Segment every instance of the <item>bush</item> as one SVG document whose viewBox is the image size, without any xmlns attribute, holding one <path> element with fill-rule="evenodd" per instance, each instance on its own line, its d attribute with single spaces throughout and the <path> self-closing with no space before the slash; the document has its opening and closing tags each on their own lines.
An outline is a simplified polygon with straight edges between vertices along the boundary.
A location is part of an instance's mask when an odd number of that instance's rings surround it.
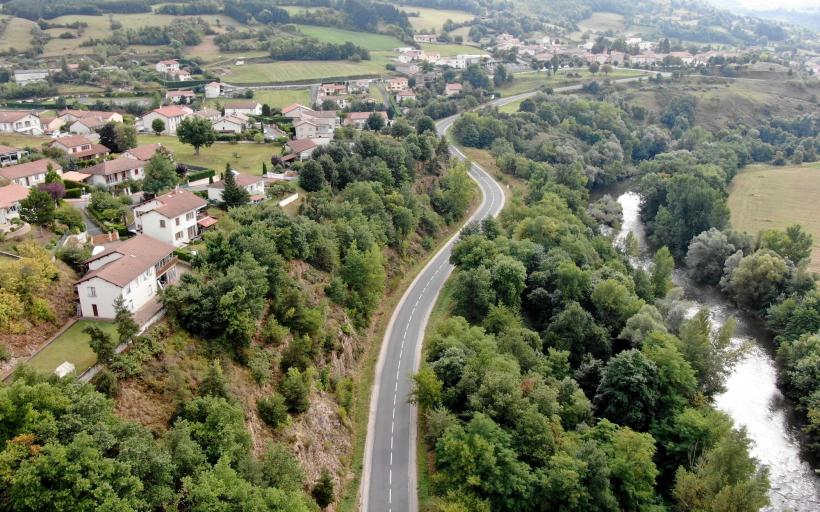
<svg viewBox="0 0 820 512">
<path fill-rule="evenodd" d="M 215 171 L 208 169 L 205 170 L 192 172 L 187 173 L 186 177 L 189 182 L 192 182 L 207 178 L 211 178 L 215 175 Z"/>
<path fill-rule="evenodd" d="M 281 384 L 281 391 L 289 412 L 301 413 L 307 411 L 309 407 L 308 394 L 309 396 L 309 387 L 299 369 L 292 367 L 288 371 Z"/>
<path fill-rule="evenodd" d="M 10 360 L 11 356 L 10 352 L 8 348 L 5 344 L 0 344 L 0 361 L 4 362 L 8 362 Z"/>
<path fill-rule="evenodd" d="M 275 355 L 272 351 L 264 349 L 260 347 L 251 347 L 248 361 L 248 365 L 252 377 L 258 384 L 262 385 L 268 382 L 271 377 L 271 370 L 275 361 Z"/>
<path fill-rule="evenodd" d="M 289 332 L 288 328 L 283 326 L 272 316 L 271 316 L 264 325 L 262 329 L 262 337 L 265 342 L 274 346 L 278 346 L 282 342 Z"/>
<path fill-rule="evenodd" d="M 274 429 L 286 421 L 288 417 L 287 408 L 284 397 L 280 393 L 275 393 L 269 397 L 265 397 L 258 399 L 256 403 L 257 411 L 261 419 L 269 426 Z"/>
<path fill-rule="evenodd" d="M 83 264 L 84 261 L 91 257 L 91 253 L 90 249 L 84 246 L 68 245 L 57 251 L 56 256 L 74 269 L 79 271 L 82 270 Z"/>
<path fill-rule="evenodd" d="M 98 373 L 93 382 L 96 390 L 109 397 L 116 397 L 119 391 L 118 380 L 117 376 L 110 370 L 105 368 Z"/>
</svg>

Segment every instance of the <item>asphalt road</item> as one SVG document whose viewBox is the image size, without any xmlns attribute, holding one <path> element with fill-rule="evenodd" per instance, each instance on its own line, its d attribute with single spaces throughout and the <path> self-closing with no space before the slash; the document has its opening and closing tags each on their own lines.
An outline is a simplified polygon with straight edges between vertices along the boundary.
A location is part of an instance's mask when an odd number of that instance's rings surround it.
<svg viewBox="0 0 820 512">
<path fill-rule="evenodd" d="M 368 431 L 365 449 L 361 491 L 361 509 L 365 512 L 414 512 L 418 510 L 417 498 L 416 429 L 417 409 L 408 401 L 411 389 L 411 375 L 417 371 L 420 363 L 423 337 L 430 313 L 440 291 L 453 269 L 449 259 L 452 247 L 457 238 L 457 233 L 435 255 L 413 281 L 394 311 L 387 328 L 380 352 L 370 404 Z M 478 184 L 482 194 L 482 202 L 470 220 L 479 220 L 500 214 L 505 202 L 504 190 L 486 171 L 473 162 L 469 174 Z M 500 106 L 536 95 L 537 91 L 493 100 L 490 105 Z M 459 114 L 436 122 L 438 134 L 443 136 L 457 118 Z M 555 92 L 567 92 L 581 89 L 581 84 L 555 88 Z M 452 144 L 449 151 L 456 157 L 465 159 L 464 155 Z M 629 78 L 615 81 L 628 82 L 637 78 Z"/>
</svg>

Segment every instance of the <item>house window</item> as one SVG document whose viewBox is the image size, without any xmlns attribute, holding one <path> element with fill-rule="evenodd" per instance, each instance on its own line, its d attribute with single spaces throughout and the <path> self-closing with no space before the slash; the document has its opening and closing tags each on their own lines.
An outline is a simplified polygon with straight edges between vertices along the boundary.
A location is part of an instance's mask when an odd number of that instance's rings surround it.
<svg viewBox="0 0 820 512">
<path fill-rule="evenodd" d="M 184 234 L 183 230 L 178 232 L 176 232 L 175 237 L 176 240 L 179 240 L 183 238 Z"/>
<path fill-rule="evenodd" d="M 180 217 L 177 217 L 175 220 L 177 226 L 181 225 L 180 224 Z"/>
<path fill-rule="evenodd" d="M 130 284 L 126 286 L 124 290 L 124 294 L 126 295 L 130 294 L 131 290 L 131 288 Z"/>
<path fill-rule="evenodd" d="M 87 289 L 87 293 L 88 297 L 96 297 L 96 291 L 95 287 L 91 286 L 90 285 Z"/>
<path fill-rule="evenodd" d="M 166 226 L 165 220 L 164 219 L 160 219 L 159 224 L 160 228 L 165 228 Z"/>
<path fill-rule="evenodd" d="M 186 220 L 191 221 L 189 220 L 193 220 L 195 215 L 194 212 L 188 212 L 186 215 Z"/>
</svg>

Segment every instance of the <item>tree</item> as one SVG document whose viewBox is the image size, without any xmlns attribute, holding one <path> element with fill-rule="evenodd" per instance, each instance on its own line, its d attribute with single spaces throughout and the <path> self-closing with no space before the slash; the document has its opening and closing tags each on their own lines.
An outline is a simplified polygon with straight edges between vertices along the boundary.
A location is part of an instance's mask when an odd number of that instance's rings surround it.
<svg viewBox="0 0 820 512">
<path fill-rule="evenodd" d="M 139 331 L 139 326 L 133 319 L 132 313 L 125 307 L 124 299 L 120 296 L 114 301 L 115 317 L 114 323 L 115 323 L 117 330 L 120 344 L 132 342 L 134 338 Z"/>
<path fill-rule="evenodd" d="M 45 226 L 49 225 L 53 222 L 55 213 L 55 201 L 49 193 L 35 188 L 31 188 L 27 197 L 20 201 L 20 215 L 23 220 L 29 223 L 41 226 Z"/>
<path fill-rule="evenodd" d="M 90 337 L 89 345 L 97 357 L 97 362 L 104 365 L 108 365 L 112 362 L 116 352 L 115 351 L 117 345 L 109 334 L 105 332 L 99 327 L 95 325 L 89 325 L 82 331 Z"/>
<path fill-rule="evenodd" d="M 603 64 L 605 65 L 601 66 L 600 71 L 607 75 L 611 72 L 613 71 L 613 66 L 609 64 Z"/>
<path fill-rule="evenodd" d="M 598 359 L 608 359 L 611 353 L 611 344 L 609 336 L 606 330 L 595 322 L 594 318 L 576 302 L 571 302 L 559 313 L 555 315 L 548 326 L 544 336 L 546 345 L 570 352 L 570 360 L 573 365 L 578 365 L 588 353 Z"/>
<path fill-rule="evenodd" d="M 526 269 L 521 262 L 509 256 L 503 255 L 499 255 L 495 259 L 490 270 L 492 278 L 492 284 L 498 302 L 509 307 L 516 309 L 520 306 L 520 298 L 525 286 L 525 282 L 527 275 Z"/>
<path fill-rule="evenodd" d="M 419 405 L 422 413 L 439 405 L 441 401 L 442 388 L 442 384 L 438 379 L 433 369 L 429 366 L 424 366 L 419 372 L 413 375 L 413 379 L 414 383 L 411 398 L 412 403 Z"/>
<path fill-rule="evenodd" d="M 646 304 L 634 315 L 628 319 L 624 328 L 617 338 L 629 341 L 632 347 L 640 347 L 645 337 L 652 332 L 656 332 L 667 333 L 662 316 L 655 306 Z"/>
<path fill-rule="evenodd" d="M 44 181 L 46 184 L 55 183 L 62 183 L 60 176 L 54 169 L 52 164 L 48 162 L 47 166 L 47 170 L 46 175 Z"/>
<path fill-rule="evenodd" d="M 640 431 L 645 431 L 656 417 L 657 411 L 656 406 L 661 397 L 658 387 L 658 367 L 639 351 L 633 348 L 615 355 L 608 363 L 595 397 L 595 402 L 600 414 L 612 421 Z"/>
<path fill-rule="evenodd" d="M 770 249 L 795 265 L 810 257 L 813 242 L 812 235 L 804 231 L 800 225 L 795 224 L 787 227 L 785 231 L 773 229 L 762 232 L 760 236 L 759 248 L 764 249 Z"/>
<path fill-rule="evenodd" d="M 110 149 L 113 153 L 121 153 L 131 148 L 136 147 L 137 143 L 136 129 L 133 125 L 129 125 L 119 122 L 111 121 L 102 126 L 98 131 L 100 138 L 99 142 Z M 158 120 L 161 121 L 158 117 L 152 124 Z M 164 130 L 164 123 L 163 126 L 160 132 Z"/>
<path fill-rule="evenodd" d="M 728 319 L 717 332 L 713 332 L 709 310 L 701 309 L 697 314 L 682 325 L 679 333 L 681 353 L 695 371 L 698 379 L 700 390 L 707 396 L 712 396 L 722 391 L 725 379 L 743 352 L 742 348 L 734 348 L 731 341 L 736 321 L 732 318 Z"/>
<path fill-rule="evenodd" d="M 686 256 L 686 266 L 689 274 L 696 282 L 717 286 L 722 276 L 726 259 L 731 255 L 736 252 L 737 248 L 729 240 L 726 234 L 714 228 L 712 228 L 699 234 L 693 238 L 689 245 Z"/>
<path fill-rule="evenodd" d="M 310 405 L 308 400 L 309 388 L 302 374 L 298 368 L 292 367 L 288 369 L 280 387 L 280 391 L 290 412 L 301 413 L 307 411 Z"/>
<path fill-rule="evenodd" d="M 278 393 L 273 393 L 271 396 L 258 399 L 256 403 L 257 411 L 261 419 L 269 426 L 274 429 L 287 420 L 287 406 L 284 397 Z"/>
<path fill-rule="evenodd" d="M 326 184 L 324 172 L 320 164 L 317 161 L 311 160 L 306 162 L 299 174 L 299 185 L 305 190 L 309 192 L 315 192 L 324 188 Z"/>
<path fill-rule="evenodd" d="M 785 260 L 775 252 L 768 249 L 763 249 L 741 259 L 737 266 L 730 275 L 728 281 L 728 288 L 735 301 L 743 307 L 753 310 L 758 310 L 768 307 L 782 292 L 791 273 L 789 266 Z"/>
<path fill-rule="evenodd" d="M 143 190 L 150 194 L 158 195 L 171 189 L 178 184 L 178 177 L 175 166 L 168 157 L 158 151 L 151 158 L 145 168 L 145 176 L 143 182 Z"/>
<path fill-rule="evenodd" d="M 200 383 L 198 390 L 201 396 L 209 396 L 225 398 L 229 397 L 227 382 L 224 375 L 220 361 L 215 359 L 210 362 L 207 370 Z"/>
<path fill-rule="evenodd" d="M 652 280 L 654 291 L 654 296 L 658 298 L 664 298 L 671 285 L 671 277 L 675 267 L 675 262 L 668 248 L 664 246 L 657 250 L 654 259 L 654 264 L 652 274 Z"/>
<path fill-rule="evenodd" d="M 588 69 L 591 74 L 597 74 L 600 69 L 600 64 L 596 61 L 589 64 Z"/>
<path fill-rule="evenodd" d="M 462 72 L 462 79 L 470 84 L 474 89 L 489 89 L 491 84 L 489 77 L 482 67 L 477 64 L 469 64 Z"/>
<path fill-rule="evenodd" d="M 430 132 L 435 133 L 436 129 L 434 120 L 428 116 L 421 116 L 416 123 L 416 129 L 417 133 L 421 134 L 429 131 Z"/>
<path fill-rule="evenodd" d="M 250 193 L 243 187 L 238 186 L 236 182 L 236 177 L 234 171 L 226 169 L 223 179 L 223 186 L 222 200 L 225 208 L 237 207 L 246 204 L 250 201 Z"/>
<path fill-rule="evenodd" d="M 166 126 L 163 120 L 159 118 L 155 118 L 152 122 L 151 127 L 152 131 L 158 136 L 165 131 Z"/>
<path fill-rule="evenodd" d="M 599 283 L 593 290 L 591 297 L 596 313 L 596 317 L 613 333 L 619 333 L 628 319 L 642 307 L 643 301 L 636 296 L 620 282 L 614 279 L 608 279 Z"/>
<path fill-rule="evenodd" d="M 492 286 L 492 274 L 484 265 L 474 269 L 461 270 L 456 275 L 453 291 L 454 307 L 454 313 L 473 322 L 480 322 L 486 315 L 490 306 L 495 304 L 495 292 Z"/>
<path fill-rule="evenodd" d="M 209 147 L 216 141 L 216 133 L 213 128 L 211 122 L 207 119 L 195 116 L 191 116 L 184 119 L 178 126 L 176 132 L 178 139 L 183 143 L 192 145 L 195 150 L 195 154 L 198 155 L 201 147 Z"/>
<path fill-rule="evenodd" d="M 375 131 L 379 131 L 385 126 L 385 122 L 383 117 L 380 112 L 372 112 L 367 119 L 367 125 L 368 129 Z"/>
<path fill-rule="evenodd" d="M 332 503 L 334 499 L 334 486 L 332 478 L 329 471 L 325 468 L 324 468 L 319 479 L 312 489 L 311 494 L 318 506 L 322 509 L 324 509 Z"/>
</svg>

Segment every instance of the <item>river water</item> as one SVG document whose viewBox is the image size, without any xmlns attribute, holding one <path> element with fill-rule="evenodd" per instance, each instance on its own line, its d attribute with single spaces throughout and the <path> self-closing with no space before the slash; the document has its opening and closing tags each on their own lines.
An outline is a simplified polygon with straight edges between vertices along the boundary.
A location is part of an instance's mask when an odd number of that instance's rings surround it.
<svg viewBox="0 0 820 512">
<path fill-rule="evenodd" d="M 771 511 L 820 512 L 820 480 L 807 459 L 801 456 L 799 430 L 794 421 L 792 406 L 776 386 L 776 366 L 771 335 L 760 321 L 738 310 L 713 288 L 699 285 L 691 281 L 683 271 L 677 270 L 673 276 L 674 283 L 682 288 L 686 299 L 692 302 L 691 315 L 703 308 L 710 310 L 713 323 L 719 327 L 729 317 L 736 317 L 737 325 L 733 342 L 737 344 L 747 343 L 750 347 L 727 378 L 725 392 L 715 397 L 716 406 L 731 416 L 737 426 L 745 427 L 753 443 L 751 453 L 762 465 L 769 467 L 771 486 L 770 495 L 771 505 L 762 510 Z M 623 223 L 615 242 L 622 242 L 630 231 L 635 235 L 642 249 L 646 247 L 645 229 L 640 217 L 640 196 L 629 189 L 633 185 L 627 182 L 608 190 L 623 208 Z M 640 256 L 636 264 L 647 265 L 647 256 Z"/>
</svg>

